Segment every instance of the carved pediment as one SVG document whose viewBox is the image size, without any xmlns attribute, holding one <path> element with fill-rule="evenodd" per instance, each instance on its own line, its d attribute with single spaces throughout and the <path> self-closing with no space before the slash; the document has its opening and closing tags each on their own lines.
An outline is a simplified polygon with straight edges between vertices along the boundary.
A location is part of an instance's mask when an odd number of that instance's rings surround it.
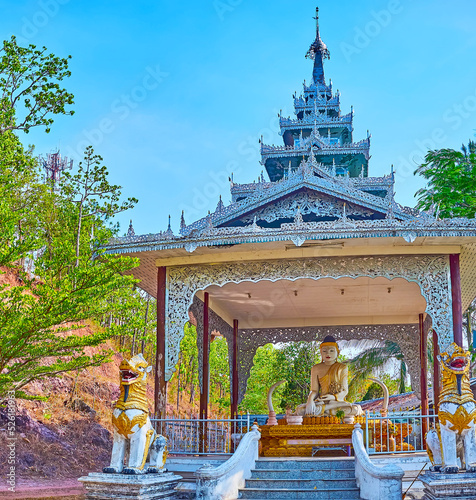
<svg viewBox="0 0 476 500">
<path fill-rule="evenodd" d="M 265 225 L 284 223 L 294 219 L 297 213 L 300 213 L 304 221 L 310 221 L 335 220 L 340 218 L 344 215 L 350 219 L 363 220 L 384 218 L 385 214 L 376 212 L 367 208 L 354 204 L 346 202 L 344 200 L 320 193 L 308 190 L 304 190 L 289 196 L 283 197 L 265 206 L 250 212 L 236 220 L 231 222 L 226 226 L 243 226 L 252 224 L 255 219 L 258 225 Z"/>
</svg>

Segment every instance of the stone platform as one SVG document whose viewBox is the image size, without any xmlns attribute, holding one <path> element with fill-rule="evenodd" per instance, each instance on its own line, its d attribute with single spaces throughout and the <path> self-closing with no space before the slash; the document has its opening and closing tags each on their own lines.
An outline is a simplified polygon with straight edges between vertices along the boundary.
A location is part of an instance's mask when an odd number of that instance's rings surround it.
<svg viewBox="0 0 476 500">
<path fill-rule="evenodd" d="M 108 499 L 121 500 L 156 500 L 160 499 L 167 500 L 176 498 L 176 493 L 175 488 L 181 479 L 181 476 L 166 472 L 162 473 L 137 475 L 96 473 L 91 473 L 87 476 L 82 477 L 78 479 L 84 486 L 86 491 L 85 500 L 104 500 Z"/>
<path fill-rule="evenodd" d="M 464 472 L 453 474 L 449 474 L 430 472 L 426 472 L 419 477 L 424 487 L 424 491 L 423 500 L 447 500 L 451 499 L 466 500 L 472 500 L 476 499 L 476 473 L 472 474 Z"/>
</svg>

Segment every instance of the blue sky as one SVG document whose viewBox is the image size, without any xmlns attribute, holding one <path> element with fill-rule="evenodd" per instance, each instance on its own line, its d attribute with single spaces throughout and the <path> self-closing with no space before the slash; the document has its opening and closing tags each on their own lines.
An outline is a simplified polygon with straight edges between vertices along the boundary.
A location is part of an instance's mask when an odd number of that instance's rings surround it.
<svg viewBox="0 0 476 500">
<path fill-rule="evenodd" d="M 137 234 L 166 230 L 168 213 L 172 214 L 172 228 L 177 231 L 182 208 L 188 223 L 215 209 L 220 192 L 226 204 L 230 201 L 228 176 L 233 170 L 235 182 L 250 182 L 260 175 L 258 140 L 262 134 L 266 143 L 283 144 L 277 128 L 277 112 L 292 113 L 292 94 L 311 78 L 312 62 L 303 58 L 314 36 L 314 2 L 230 0 L 175 1 L 169 0 L 107 1 L 51 0 L 8 2 L 0 0 L 0 27 L 4 39 L 14 34 L 22 41 L 46 47 L 59 56 L 73 55 L 67 88 L 75 94 L 75 116 L 57 118 L 50 134 L 37 130 L 30 133 L 24 141 L 34 144 L 39 155 L 57 148 L 77 162 L 85 146 L 91 143 L 109 169 L 112 182 L 122 185 L 124 195 L 140 198 L 134 210 L 118 217 L 123 233 L 131 217 Z M 441 0 L 376 0 L 319 1 L 321 34 L 331 53 L 331 60 L 326 62 L 326 75 L 341 92 L 342 112 L 346 113 L 355 105 L 354 140 L 364 139 L 368 128 L 372 134 L 370 175 L 379 176 L 389 173 L 391 163 L 396 167 L 396 201 L 414 207 L 414 193 L 422 184 L 412 172 L 428 148 L 458 147 L 476 134 L 476 4 L 468 0 L 455 0 L 450 4 Z"/>
</svg>

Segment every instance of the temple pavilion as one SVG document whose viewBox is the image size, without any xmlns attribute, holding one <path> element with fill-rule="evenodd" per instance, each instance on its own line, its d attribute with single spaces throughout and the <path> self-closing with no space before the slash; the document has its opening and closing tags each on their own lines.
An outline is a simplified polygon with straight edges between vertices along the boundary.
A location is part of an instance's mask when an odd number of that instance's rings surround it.
<svg viewBox="0 0 476 500">
<path fill-rule="evenodd" d="M 440 220 L 436 214 L 401 206 L 394 200 L 394 173 L 379 178 L 369 176 L 370 136 L 355 143 L 353 137 L 354 113 L 341 114 L 340 95 L 325 78 L 324 62 L 330 53 L 320 35 L 316 10 L 316 36 L 305 56 L 313 62 L 312 79 L 294 99 L 294 117 L 279 116 L 283 144 L 278 146 L 261 143 L 261 161 L 269 179 L 262 175 L 259 182 L 241 184 L 231 181 L 231 201 L 227 206 L 220 197 L 215 212 L 187 225 L 182 213 L 179 235 L 170 229 L 157 234 L 135 235 L 131 227 L 127 236 L 110 241 L 108 252 L 138 257 L 141 263 L 133 272 L 143 289 L 157 298 L 158 317 L 157 334 L 156 412 L 165 417 L 166 384 L 174 373 L 186 322 L 190 320 L 197 325 L 197 342 L 200 355 L 201 417 L 207 418 L 209 345 L 212 332 L 218 332 L 227 339 L 229 352 L 232 415 L 243 397 L 257 348 L 268 343 L 321 340 L 328 334 L 339 340 L 392 339 L 399 343 L 408 367 L 413 388 L 421 399 L 423 413 L 428 410 L 426 362 L 427 338 L 431 334 L 441 350 L 453 340 L 462 346 L 462 313 L 476 296 L 476 221 L 462 218 Z"/>
</svg>

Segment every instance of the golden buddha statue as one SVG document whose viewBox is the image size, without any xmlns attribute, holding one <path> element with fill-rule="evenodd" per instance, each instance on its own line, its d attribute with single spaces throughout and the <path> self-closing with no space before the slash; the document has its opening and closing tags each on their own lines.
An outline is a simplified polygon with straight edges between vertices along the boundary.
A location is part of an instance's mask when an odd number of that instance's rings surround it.
<svg viewBox="0 0 476 500">
<path fill-rule="evenodd" d="M 317 416 L 320 415 L 334 415 L 339 410 L 343 410 L 345 414 L 345 418 L 350 424 L 353 420 L 353 416 L 360 416 L 363 412 L 359 405 L 348 403 L 345 399 L 348 393 L 348 369 L 346 364 L 337 361 L 339 353 L 339 348 L 335 339 L 331 336 L 326 336 L 320 346 L 321 357 L 322 361 L 311 368 L 311 389 L 306 403 L 299 406 L 295 412 L 299 415 Z"/>
</svg>

